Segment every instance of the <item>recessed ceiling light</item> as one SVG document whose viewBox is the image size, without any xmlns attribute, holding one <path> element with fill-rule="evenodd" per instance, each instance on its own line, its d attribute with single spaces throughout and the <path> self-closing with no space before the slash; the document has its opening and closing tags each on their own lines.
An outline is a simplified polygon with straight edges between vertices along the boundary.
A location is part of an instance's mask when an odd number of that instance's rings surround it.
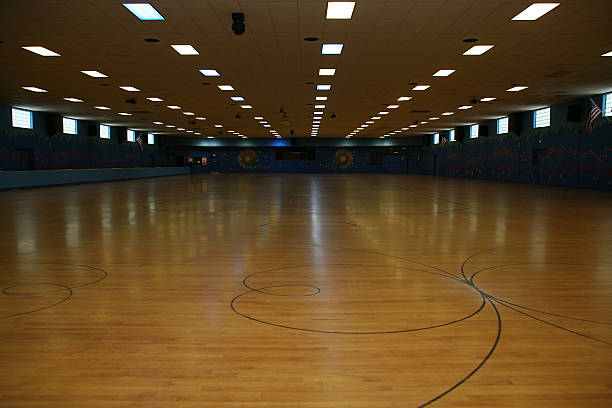
<svg viewBox="0 0 612 408">
<path fill-rule="evenodd" d="M 193 133 L 193 131 L 192 130 L 188 130 L 185 132 L 189 133 Z"/>
<path fill-rule="evenodd" d="M 195 114 L 192 112 L 183 112 L 183 114 L 188 116 L 192 116 Z"/>
<path fill-rule="evenodd" d="M 124 3 L 123 5 L 138 18 L 141 20 L 164 20 L 163 16 L 149 3 Z"/>
<path fill-rule="evenodd" d="M 320 69 L 319 70 L 319 75 L 322 76 L 331 76 L 335 75 L 335 73 L 336 69 L 332 68 L 322 68 Z"/>
<path fill-rule="evenodd" d="M 387 135 L 382 136 L 378 137 L 381 139 L 382 139 L 386 138 L 384 137 L 389 135 Z"/>
<path fill-rule="evenodd" d="M 39 55 L 47 57 L 50 56 L 59 56 L 61 55 L 44 47 L 40 46 L 25 46 L 21 48 L 29 51 Z"/>
<path fill-rule="evenodd" d="M 409 125 L 409 128 L 414 128 L 418 126 L 419 125 L 412 124 L 414 125 Z"/>
<path fill-rule="evenodd" d="M 481 99 L 480 98 L 480 102 L 487 102 L 492 101 L 496 99 L 495 97 L 486 97 Z"/>
<path fill-rule="evenodd" d="M 78 103 L 79 102 L 83 102 L 83 100 L 77 98 L 69 97 L 64 97 L 66 98 L 62 98 L 67 101 L 72 102 Z"/>
<path fill-rule="evenodd" d="M 328 4 L 326 16 L 326 19 L 351 19 L 353 11 L 355 6 L 355 2 L 345 1 L 329 1 Z"/>
<path fill-rule="evenodd" d="M 176 126 L 172 125 L 166 125 L 167 128 L 173 128 Z"/>
<path fill-rule="evenodd" d="M 267 128 L 272 126 L 268 124 L 264 124 L 263 126 Z"/>
<path fill-rule="evenodd" d="M 200 72 L 205 76 L 211 77 L 212 76 L 220 76 L 219 72 L 214 69 L 200 69 L 199 72 Z"/>
<path fill-rule="evenodd" d="M 204 117 L 196 117 L 197 120 L 206 120 L 206 118 Z"/>
<path fill-rule="evenodd" d="M 429 85 L 418 85 L 416 86 L 415 87 L 411 89 L 417 91 L 422 91 L 427 89 L 431 86 Z"/>
<path fill-rule="evenodd" d="M 39 93 L 43 93 L 48 92 L 48 91 L 41 88 L 36 87 L 26 86 L 27 87 L 22 87 L 22 89 L 30 91 Z"/>
<path fill-rule="evenodd" d="M 186 129 L 183 128 L 177 128 L 178 131 L 182 131 Z"/>
<path fill-rule="evenodd" d="M 318 124 L 320 124 L 320 121 L 318 120 L 314 120 L 313 123 Z"/>
<path fill-rule="evenodd" d="M 322 115 L 325 113 L 322 111 L 314 111 L 314 113 L 313 111 L 314 115 Z"/>
<path fill-rule="evenodd" d="M 612 51 L 609 52 L 601 55 L 603 57 L 612 57 Z"/>
<path fill-rule="evenodd" d="M 133 114 L 124 112 L 120 112 L 117 114 L 124 116 L 130 116 Z"/>
<path fill-rule="evenodd" d="M 456 109 L 463 110 L 471 109 L 474 106 L 466 105 L 464 105 L 459 107 Z"/>
<path fill-rule="evenodd" d="M 197 132 L 193 134 L 197 135 L 201 135 L 201 133 Z"/>
<path fill-rule="evenodd" d="M 407 101 L 413 98 L 411 97 L 401 96 L 403 97 L 400 97 L 396 100 L 399 101 Z"/>
<path fill-rule="evenodd" d="M 367 124 L 372 124 L 376 122 L 371 120 L 370 121 L 366 121 Z"/>
<path fill-rule="evenodd" d="M 450 75 L 456 71 L 457 70 L 451 69 L 440 69 L 442 70 L 438 70 L 435 74 L 434 72 L 433 76 L 440 77 L 446 77 Z"/>
<path fill-rule="evenodd" d="M 379 114 L 377 115 L 386 115 L 390 112 L 386 111 L 382 111 L 377 113 Z"/>
<path fill-rule="evenodd" d="M 454 112 L 445 112 L 441 114 L 444 116 L 449 116 L 454 114 Z M 422 123 L 424 123 L 423 121 Z"/>
<path fill-rule="evenodd" d="M 399 105 L 391 105 L 387 106 L 387 109 L 395 109 L 399 107 Z"/>
<path fill-rule="evenodd" d="M 509 92 L 516 92 L 521 91 L 528 88 L 527 86 L 517 86 L 510 88 L 505 91 Z"/>
<path fill-rule="evenodd" d="M 100 78 L 104 78 L 108 77 L 108 76 L 98 71 L 92 70 L 85 70 L 81 72 L 91 77 Z"/>
<path fill-rule="evenodd" d="M 163 123 L 164 122 L 154 121 L 156 122 L 152 122 L 157 125 L 162 125 Z"/>
<path fill-rule="evenodd" d="M 241 105 L 241 108 L 246 109 L 250 109 L 253 107 L 250 105 Z"/>
<path fill-rule="evenodd" d="M 181 107 L 176 105 L 168 105 L 170 106 L 166 106 L 170 109 L 176 110 L 181 109 Z"/>
<path fill-rule="evenodd" d="M 421 121 L 423 122 L 420 122 L 420 124 L 426 124 L 429 122 L 425 121 Z"/>
<path fill-rule="evenodd" d="M 359 126 L 362 128 L 366 128 L 370 126 L 366 124 Z"/>
<path fill-rule="evenodd" d="M 239 96 L 234 96 L 230 97 L 231 100 L 236 101 L 244 101 L 245 99 L 243 97 Z"/>
<path fill-rule="evenodd" d="M 263 124 L 268 124 L 268 122 L 266 121 L 261 121 L 258 123 Z"/>
<path fill-rule="evenodd" d="M 485 53 L 495 46 L 493 45 L 477 45 L 470 48 L 470 49 L 463 53 L 463 55 L 481 55 Z"/>
<path fill-rule="evenodd" d="M 403 131 L 405 131 L 409 129 L 408 127 L 405 127 L 400 129 Z"/>
<path fill-rule="evenodd" d="M 120 88 L 126 91 L 131 92 L 139 92 L 140 90 L 140 89 L 130 86 L 120 86 Z"/>
<path fill-rule="evenodd" d="M 223 126 L 219 124 L 215 124 L 214 127 L 220 128 L 224 127 Z"/>
<path fill-rule="evenodd" d="M 163 101 L 163 99 L 156 97 L 148 97 L 150 98 L 145 98 L 148 100 L 154 102 L 159 102 Z"/>
<path fill-rule="evenodd" d="M 326 105 L 322 104 L 318 104 L 320 105 L 316 105 L 315 104 L 314 109 L 325 109 Z"/>
<path fill-rule="evenodd" d="M 207 138 L 212 139 L 215 137 L 213 136 L 207 136 Z"/>
<path fill-rule="evenodd" d="M 432 120 L 439 120 L 439 117 L 431 117 L 427 119 L 434 121 Z"/>
<path fill-rule="evenodd" d="M 260 116 L 255 116 L 254 119 L 257 120 L 263 120 L 264 118 Z"/>
<path fill-rule="evenodd" d="M 108 110 L 112 109 L 110 107 L 102 106 L 95 106 L 94 108 L 101 110 Z"/>
<path fill-rule="evenodd" d="M 171 45 L 171 46 L 175 51 L 181 55 L 199 55 L 198 51 L 192 46 L 190 45 Z"/>
<path fill-rule="evenodd" d="M 323 44 L 321 53 L 325 55 L 337 55 L 342 53 L 343 44 Z"/>
<path fill-rule="evenodd" d="M 331 84 L 319 84 L 321 85 L 317 85 L 316 89 L 319 90 L 330 90 L 331 88 Z"/>
<path fill-rule="evenodd" d="M 513 16 L 512 20 L 526 21 L 531 21 L 536 20 L 545 14 L 557 7 L 560 3 L 535 3 L 530 6 L 514 17 Z"/>
<path fill-rule="evenodd" d="M 373 120 L 378 120 L 382 118 L 379 116 L 375 116 L 370 118 Z"/>
<path fill-rule="evenodd" d="M 316 99 L 318 101 L 324 101 L 328 99 L 328 97 L 326 96 L 317 96 Z"/>
<path fill-rule="evenodd" d="M 314 115 L 313 120 L 321 120 L 322 118 L 322 116 L 315 116 Z"/>
<path fill-rule="evenodd" d="M 235 89 L 230 85 L 218 85 L 218 88 L 223 91 L 231 91 Z"/>
</svg>

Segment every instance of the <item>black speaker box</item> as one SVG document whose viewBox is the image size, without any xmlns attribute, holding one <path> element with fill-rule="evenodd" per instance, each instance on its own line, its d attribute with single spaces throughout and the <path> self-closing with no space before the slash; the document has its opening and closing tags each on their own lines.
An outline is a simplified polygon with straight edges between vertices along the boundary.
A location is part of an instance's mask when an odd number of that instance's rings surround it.
<svg viewBox="0 0 612 408">
<path fill-rule="evenodd" d="M 582 120 L 583 105 L 579 104 L 574 104 L 572 105 L 568 105 L 567 112 L 567 122 L 581 122 Z"/>
<path fill-rule="evenodd" d="M 523 125 L 522 122 L 522 114 L 521 112 L 517 112 L 509 115 L 509 132 L 519 136 L 521 135 Z"/>
</svg>

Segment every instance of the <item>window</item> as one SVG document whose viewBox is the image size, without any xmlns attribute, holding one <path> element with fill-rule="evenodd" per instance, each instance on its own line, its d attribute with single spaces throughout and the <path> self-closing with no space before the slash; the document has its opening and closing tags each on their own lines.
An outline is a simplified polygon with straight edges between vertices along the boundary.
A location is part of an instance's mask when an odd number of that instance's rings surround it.
<svg viewBox="0 0 612 408">
<path fill-rule="evenodd" d="M 155 135 L 151 133 L 148 133 L 148 144 L 154 144 L 155 140 Z"/>
<path fill-rule="evenodd" d="M 508 117 L 504 117 L 497 120 L 497 134 L 505 134 L 509 132 L 509 119 Z"/>
<path fill-rule="evenodd" d="M 545 108 L 534 111 L 534 123 L 533 127 L 535 128 L 539 128 L 546 127 L 550 126 L 550 107 L 546 108 Z"/>
<path fill-rule="evenodd" d="M 456 139 L 455 133 L 455 129 L 451 129 L 449 132 L 449 142 L 454 142 Z"/>
<path fill-rule="evenodd" d="M 127 141 L 130 142 L 135 142 L 135 131 L 133 130 L 129 130 L 128 128 L 127 133 Z"/>
<path fill-rule="evenodd" d="M 435 133 L 433 136 L 433 144 L 439 144 L 440 142 L 440 137 L 439 133 Z"/>
<path fill-rule="evenodd" d="M 99 132 L 100 138 L 109 139 L 110 139 L 110 127 L 107 125 L 99 125 Z"/>
<path fill-rule="evenodd" d="M 608 93 L 603 96 L 603 105 L 602 103 L 603 116 L 612 116 L 612 93 Z"/>
<path fill-rule="evenodd" d="M 20 128 L 33 129 L 33 115 L 31 111 L 14 108 L 12 108 L 12 126 Z"/>
<path fill-rule="evenodd" d="M 68 134 L 76 135 L 77 133 L 77 121 L 78 120 L 65 117 L 63 117 L 63 133 Z"/>
<path fill-rule="evenodd" d="M 479 134 L 479 125 L 477 124 L 475 124 L 470 126 L 470 138 L 478 138 Z"/>
</svg>

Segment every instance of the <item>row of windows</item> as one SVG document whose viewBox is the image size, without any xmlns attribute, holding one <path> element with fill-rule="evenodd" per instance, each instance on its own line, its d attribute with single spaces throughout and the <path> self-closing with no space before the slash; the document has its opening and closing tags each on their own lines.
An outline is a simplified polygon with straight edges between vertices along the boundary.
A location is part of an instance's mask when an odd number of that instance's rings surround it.
<svg viewBox="0 0 612 408">
<path fill-rule="evenodd" d="M 12 126 L 15 127 L 29 129 L 33 129 L 33 112 L 27 110 L 12 108 Z M 78 132 L 77 121 L 78 120 L 66 117 L 62 117 L 63 133 L 67 134 L 76 135 Z M 99 138 L 110 139 L 110 125 L 99 124 Z M 135 130 L 127 130 L 127 142 L 136 142 Z M 153 133 L 148 133 L 148 144 L 154 144 L 155 136 Z"/>
<path fill-rule="evenodd" d="M 551 123 L 551 107 L 539 109 L 534 111 L 533 120 L 533 127 L 538 128 L 549 127 Z M 612 93 L 604 94 L 602 106 L 603 116 L 612 116 Z M 504 117 L 497 119 L 497 134 L 504 134 L 509 132 L 509 117 Z M 479 134 L 479 128 L 478 124 L 469 125 L 469 138 L 478 138 Z M 435 133 L 433 139 L 433 144 L 440 144 L 440 137 L 438 133 Z M 455 141 L 455 131 L 453 128 L 449 133 L 449 141 Z"/>
</svg>

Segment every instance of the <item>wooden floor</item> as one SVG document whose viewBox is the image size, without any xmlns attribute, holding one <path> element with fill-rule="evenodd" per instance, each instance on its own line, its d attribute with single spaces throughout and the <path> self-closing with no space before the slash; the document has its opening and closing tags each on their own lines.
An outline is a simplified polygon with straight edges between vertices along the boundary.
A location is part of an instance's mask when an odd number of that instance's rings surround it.
<svg viewBox="0 0 612 408">
<path fill-rule="evenodd" d="M 0 407 L 284 408 L 521 407 L 612 407 L 612 195 L 607 192 L 443 178 L 387 175 L 219 175 L 178 177 L 0 192 Z"/>
</svg>

